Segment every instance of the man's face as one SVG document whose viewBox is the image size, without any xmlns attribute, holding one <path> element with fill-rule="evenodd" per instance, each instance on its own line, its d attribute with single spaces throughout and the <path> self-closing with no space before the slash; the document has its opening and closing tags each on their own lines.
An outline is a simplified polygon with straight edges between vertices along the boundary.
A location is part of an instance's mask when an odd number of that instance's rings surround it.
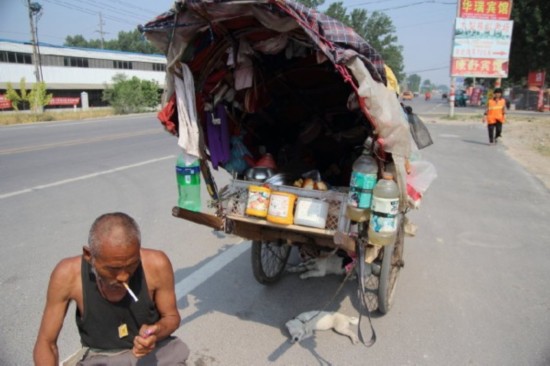
<svg viewBox="0 0 550 366">
<path fill-rule="evenodd" d="M 120 240 L 125 240 L 123 236 L 117 234 L 115 229 L 114 232 L 109 234 L 102 238 L 99 253 L 95 256 L 88 252 L 88 256 L 85 249 L 85 257 L 89 262 L 96 277 L 98 287 L 101 293 L 108 301 L 117 302 L 121 300 L 127 293 L 123 285 L 128 282 L 135 272 L 140 263 L 140 252 L 139 243 L 121 243 Z"/>
</svg>

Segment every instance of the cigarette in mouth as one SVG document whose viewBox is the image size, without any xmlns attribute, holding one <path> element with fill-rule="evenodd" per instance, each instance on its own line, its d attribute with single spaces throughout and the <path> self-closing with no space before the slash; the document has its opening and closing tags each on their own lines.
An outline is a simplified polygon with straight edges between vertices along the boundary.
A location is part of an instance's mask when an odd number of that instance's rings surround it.
<svg viewBox="0 0 550 366">
<path fill-rule="evenodd" d="M 127 283 L 123 283 L 123 285 L 126 289 L 129 294 L 133 299 L 136 302 L 138 302 L 138 298 L 137 297 L 134 293 L 129 287 Z"/>
</svg>

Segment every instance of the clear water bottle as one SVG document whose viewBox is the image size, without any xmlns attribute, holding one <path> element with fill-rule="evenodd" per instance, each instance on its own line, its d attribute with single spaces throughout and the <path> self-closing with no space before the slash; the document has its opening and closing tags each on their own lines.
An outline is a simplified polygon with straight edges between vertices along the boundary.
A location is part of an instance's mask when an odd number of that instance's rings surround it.
<svg viewBox="0 0 550 366">
<path fill-rule="evenodd" d="M 376 185 L 373 191 L 373 195 L 369 225 L 368 230 L 368 240 L 370 244 L 378 245 L 382 246 L 390 244 L 395 241 L 397 230 L 397 224 L 399 209 L 399 190 L 397 185 L 393 180 L 393 175 L 389 173 L 384 173 L 383 178 Z"/>
<path fill-rule="evenodd" d="M 364 145 L 364 149 L 362 155 L 354 161 L 352 168 L 352 172 L 346 212 L 347 217 L 351 220 L 357 222 L 365 222 L 369 217 L 372 198 L 372 191 L 376 184 L 378 172 L 378 166 L 369 149 L 371 140 L 368 138 Z"/>
<path fill-rule="evenodd" d="M 197 212 L 201 211 L 201 199 L 200 176 L 200 163 L 198 159 L 193 161 L 194 160 L 186 159 L 184 152 L 178 156 L 176 164 L 176 174 L 177 178 L 179 195 L 178 206 L 181 208 Z"/>
</svg>

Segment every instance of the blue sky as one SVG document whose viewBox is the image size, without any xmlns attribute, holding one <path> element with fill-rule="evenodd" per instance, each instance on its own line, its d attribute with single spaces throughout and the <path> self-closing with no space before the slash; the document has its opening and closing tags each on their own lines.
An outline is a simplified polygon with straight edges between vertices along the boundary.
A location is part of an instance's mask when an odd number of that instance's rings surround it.
<svg viewBox="0 0 550 366">
<path fill-rule="evenodd" d="M 450 80 L 449 71 L 453 27 L 457 9 L 456 0 L 344 0 L 344 6 L 350 11 L 356 8 L 364 8 L 367 12 L 382 11 L 391 18 L 395 26 L 399 44 L 403 45 L 405 70 L 407 74 L 418 73 L 423 79 L 429 79 L 434 83 L 448 85 Z M 87 39 L 98 39 L 102 28 L 105 39 L 116 38 L 119 31 L 131 31 L 139 24 L 143 24 L 171 7 L 173 0 L 30 0 L 42 4 L 43 11 L 38 23 L 38 33 L 40 41 L 59 45 L 63 44 L 66 36 L 80 34 Z M 27 0 L 0 0 L 0 38 L 26 41 L 30 41 L 30 28 L 27 7 Z M 333 1 L 326 1 L 324 8 Z M 100 27 L 100 12 L 103 25 Z"/>
</svg>

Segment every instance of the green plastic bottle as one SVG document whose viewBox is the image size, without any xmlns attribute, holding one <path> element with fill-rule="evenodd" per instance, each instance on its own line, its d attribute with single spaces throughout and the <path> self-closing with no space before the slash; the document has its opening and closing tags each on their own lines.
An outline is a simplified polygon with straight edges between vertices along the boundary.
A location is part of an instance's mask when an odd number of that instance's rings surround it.
<svg viewBox="0 0 550 366">
<path fill-rule="evenodd" d="M 189 164 L 186 164 L 185 156 L 182 152 L 178 157 L 176 164 L 176 175 L 177 179 L 179 196 L 178 205 L 181 208 L 197 212 L 201 212 L 201 199 L 200 176 L 200 163 L 198 159 Z"/>
</svg>

